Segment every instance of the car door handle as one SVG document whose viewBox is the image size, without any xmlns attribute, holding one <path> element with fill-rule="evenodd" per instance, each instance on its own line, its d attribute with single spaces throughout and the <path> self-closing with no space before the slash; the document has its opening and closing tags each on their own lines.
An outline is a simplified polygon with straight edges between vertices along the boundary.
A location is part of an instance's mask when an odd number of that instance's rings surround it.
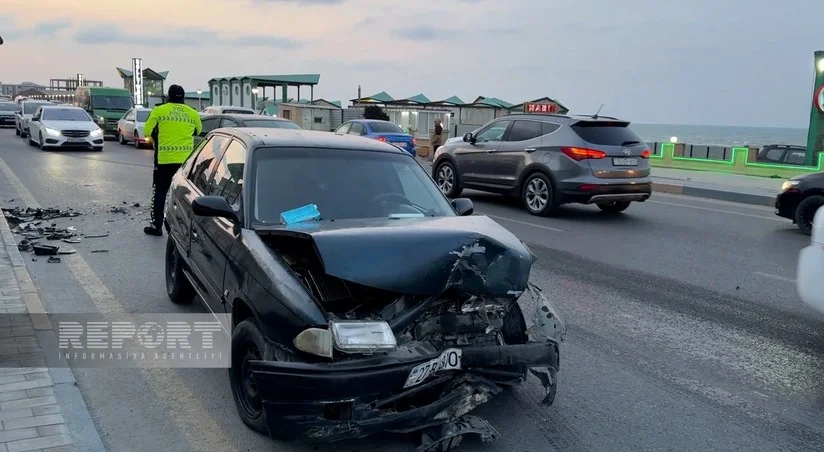
<svg viewBox="0 0 824 452">
<path fill-rule="evenodd" d="M 529 148 L 524 149 L 525 152 L 534 152 L 538 149 L 534 148 L 531 147 Z"/>
<path fill-rule="evenodd" d="M 198 241 L 199 237 L 197 232 L 195 229 L 191 229 L 192 242 L 193 241 Z"/>
</svg>

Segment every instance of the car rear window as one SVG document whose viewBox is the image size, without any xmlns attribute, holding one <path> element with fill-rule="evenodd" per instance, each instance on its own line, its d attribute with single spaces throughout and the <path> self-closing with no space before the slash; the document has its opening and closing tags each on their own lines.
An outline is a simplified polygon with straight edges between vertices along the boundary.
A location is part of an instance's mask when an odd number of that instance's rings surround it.
<svg viewBox="0 0 824 452">
<path fill-rule="evenodd" d="M 225 114 L 254 114 L 254 112 L 253 111 L 245 110 L 227 109 L 222 111 Z"/>
<path fill-rule="evenodd" d="M 248 119 L 243 121 L 245 127 L 262 128 L 294 129 L 301 129 L 298 125 L 290 121 L 283 120 L 265 119 Z"/>
<path fill-rule="evenodd" d="M 396 124 L 388 122 L 372 122 L 368 125 L 374 133 L 404 133 Z"/>
<path fill-rule="evenodd" d="M 623 123 L 619 122 L 613 123 L 592 122 L 588 123 L 577 123 L 571 127 L 576 134 L 587 142 L 598 145 L 615 146 L 643 143 L 643 140 L 629 128 L 627 123 Z"/>
<path fill-rule="evenodd" d="M 139 122 L 147 122 L 145 121 L 149 118 L 150 111 L 146 110 L 138 110 L 136 113 L 136 121 Z"/>
</svg>

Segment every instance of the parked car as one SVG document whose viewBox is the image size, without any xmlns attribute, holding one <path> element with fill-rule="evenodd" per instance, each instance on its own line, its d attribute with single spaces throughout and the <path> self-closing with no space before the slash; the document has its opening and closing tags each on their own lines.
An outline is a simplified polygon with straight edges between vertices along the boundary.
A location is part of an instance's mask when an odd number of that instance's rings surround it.
<svg viewBox="0 0 824 452">
<path fill-rule="evenodd" d="M 152 138 L 144 135 L 143 127 L 151 111 L 151 108 L 137 107 L 126 112 L 122 118 L 118 122 L 116 136 L 119 143 L 124 145 L 130 142 L 134 143 L 135 147 L 139 149 L 141 145 L 151 144 Z"/>
<path fill-rule="evenodd" d="M 573 116 L 546 114 L 516 114 L 496 118 L 474 132 L 466 134 L 461 141 L 448 142 L 438 149 L 434 160 L 432 176 L 444 194 L 451 198 L 458 197 L 464 188 L 468 188 L 519 197 L 531 215 L 550 215 L 557 212 L 559 206 L 568 203 L 596 204 L 604 212 L 615 213 L 623 211 L 634 201 L 643 202 L 651 196 L 652 188 L 649 163 L 650 149 L 629 127 L 629 122 L 607 117 Z"/>
<path fill-rule="evenodd" d="M 52 102 L 39 100 L 27 100 L 29 99 L 20 101 L 20 110 L 16 113 L 15 121 L 16 135 L 25 138 L 29 135 L 29 122 L 34 113 L 42 106 L 54 105 Z"/>
<path fill-rule="evenodd" d="M 165 208 L 167 294 L 174 303 L 188 303 L 197 293 L 211 311 L 232 314 L 230 384 L 239 416 L 248 427 L 281 438 L 310 437 L 318 441 L 357 438 L 386 430 L 410 432 L 451 424 L 506 385 L 518 384 L 535 370 L 547 391 L 545 402 L 551 404 L 556 390 L 559 346 L 566 328 L 552 303 L 527 279 L 536 256 L 516 236 L 486 216 L 472 216 L 472 201 L 464 199 L 447 200 L 413 157 L 388 143 L 317 131 L 275 129 L 233 128 L 213 130 L 175 174 Z M 531 308 L 529 331 L 518 298 L 531 297 L 523 304 Z"/>
<path fill-rule="evenodd" d="M 20 109 L 19 105 L 11 101 L 0 101 L 0 126 L 15 126 L 16 123 L 15 118 L 17 113 Z"/>
<path fill-rule="evenodd" d="M 90 148 L 96 151 L 102 151 L 104 144 L 104 132 L 83 108 L 71 106 L 59 106 L 52 105 L 39 107 L 30 120 L 29 133 L 27 138 L 29 145 L 38 145 L 43 150 L 61 148 Z"/>
<path fill-rule="evenodd" d="M 799 295 L 803 302 L 819 312 L 824 313 L 824 209 L 818 209 L 814 215 L 811 233 L 811 240 L 809 245 L 800 251 L 798 259 L 796 284 Z"/>
<path fill-rule="evenodd" d="M 236 114 L 216 114 L 214 115 L 204 115 L 201 117 L 203 126 L 202 131 L 195 139 L 196 145 L 206 137 L 208 133 L 217 128 L 238 127 L 301 129 L 301 127 L 287 119 L 282 119 L 264 115 Z"/>
<path fill-rule="evenodd" d="M 226 106 L 209 106 L 204 109 L 203 112 L 204 115 L 229 114 L 248 114 L 252 115 L 256 114 L 255 110 L 248 108 L 244 107 Z"/>
<path fill-rule="evenodd" d="M 347 134 L 372 138 L 392 144 L 406 151 L 414 156 L 415 152 L 416 140 L 411 135 L 406 133 L 398 126 L 390 121 L 376 120 L 352 120 L 344 123 L 334 131 L 337 134 Z"/>
<path fill-rule="evenodd" d="M 762 146 L 757 153 L 757 161 L 761 163 L 766 163 L 792 165 L 804 165 L 806 157 L 806 146 L 773 144 Z"/>
<path fill-rule="evenodd" d="M 776 197 L 775 214 L 781 217 L 791 219 L 805 235 L 810 235 L 813 227 L 813 220 L 818 210 L 824 203 L 824 173 L 813 173 L 794 177 L 783 183 L 781 191 Z"/>
<path fill-rule="evenodd" d="M 116 136 L 119 119 L 129 110 L 135 107 L 132 94 L 129 90 L 121 88 L 115 88 L 92 86 L 81 86 L 76 89 L 75 96 L 76 105 L 82 108 L 89 113 L 104 132 L 105 136 L 113 138 Z"/>
</svg>

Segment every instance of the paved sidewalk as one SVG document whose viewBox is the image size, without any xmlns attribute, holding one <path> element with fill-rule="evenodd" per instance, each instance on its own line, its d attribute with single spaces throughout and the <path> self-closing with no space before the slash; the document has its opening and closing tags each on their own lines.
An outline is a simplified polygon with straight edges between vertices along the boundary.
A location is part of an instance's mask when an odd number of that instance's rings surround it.
<svg viewBox="0 0 824 452">
<path fill-rule="evenodd" d="M 0 452 L 43 451 L 105 451 L 69 367 L 56 367 L 53 359 L 44 353 L 43 349 L 56 349 L 56 337 L 49 321 L 44 315 L 44 310 L 5 218 L 0 214 L 0 335 Z"/>
<path fill-rule="evenodd" d="M 697 197 L 714 199 L 756 205 L 773 206 L 777 195 L 785 179 L 778 179 L 730 174 L 714 172 L 681 170 L 675 169 L 652 167 L 653 191 Z M 419 161 L 431 174 L 431 162 L 419 157 Z"/>
</svg>

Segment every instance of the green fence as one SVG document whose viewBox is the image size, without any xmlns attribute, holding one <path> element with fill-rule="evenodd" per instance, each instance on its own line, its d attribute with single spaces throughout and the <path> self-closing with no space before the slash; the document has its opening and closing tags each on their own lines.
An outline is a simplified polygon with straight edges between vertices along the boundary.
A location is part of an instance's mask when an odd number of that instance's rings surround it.
<svg viewBox="0 0 824 452">
<path fill-rule="evenodd" d="M 820 172 L 824 161 L 824 153 L 818 153 L 817 167 L 807 166 L 771 164 L 748 161 L 755 159 L 756 150 L 745 147 L 736 147 L 732 148 L 731 160 L 675 156 L 675 143 L 661 143 L 661 153 L 655 153 L 650 156 L 650 162 L 653 167 L 657 167 L 688 170 L 724 172 L 729 173 L 753 176 L 789 178 L 799 175 Z"/>
</svg>

